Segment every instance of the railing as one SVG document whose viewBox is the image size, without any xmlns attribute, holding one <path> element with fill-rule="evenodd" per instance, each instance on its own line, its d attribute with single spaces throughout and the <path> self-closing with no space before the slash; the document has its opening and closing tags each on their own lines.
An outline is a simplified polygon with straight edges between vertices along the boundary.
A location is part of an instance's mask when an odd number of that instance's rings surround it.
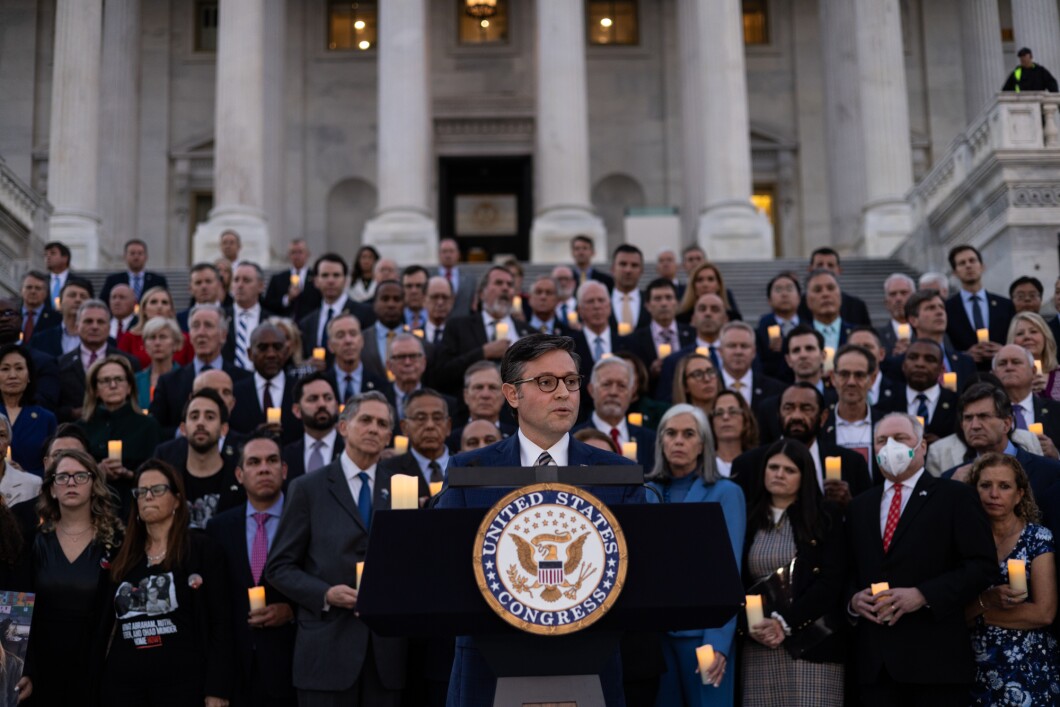
<svg viewBox="0 0 1060 707">
<path fill-rule="evenodd" d="M 43 195 L 39 194 L 19 179 L 0 156 L 0 288 L 16 294 L 20 290 L 20 278 L 28 268 L 32 255 L 40 253 L 47 234 L 47 224 L 52 208 Z"/>
</svg>

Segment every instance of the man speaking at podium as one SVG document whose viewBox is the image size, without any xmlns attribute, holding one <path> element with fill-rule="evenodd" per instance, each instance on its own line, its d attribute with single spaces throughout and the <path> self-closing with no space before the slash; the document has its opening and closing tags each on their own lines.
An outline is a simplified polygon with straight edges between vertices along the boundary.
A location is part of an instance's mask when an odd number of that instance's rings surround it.
<svg viewBox="0 0 1060 707">
<path fill-rule="evenodd" d="M 449 468 L 474 466 L 485 467 L 587 466 L 634 464 L 623 457 L 592 447 L 573 438 L 570 433 L 578 414 L 582 381 L 572 338 L 535 333 L 522 338 L 507 350 L 501 363 L 502 392 L 518 418 L 518 433 L 484 448 L 460 454 L 451 459 Z M 451 707 L 489 707 L 493 702 L 495 678 L 471 639 L 458 636 L 447 704 Z M 439 497 L 438 508 L 490 507 L 511 490 L 502 488 L 447 488 Z M 610 486 L 586 488 L 607 505 L 645 502 L 643 487 Z M 617 651 L 600 677 L 607 705 L 623 705 L 620 658 Z"/>
</svg>

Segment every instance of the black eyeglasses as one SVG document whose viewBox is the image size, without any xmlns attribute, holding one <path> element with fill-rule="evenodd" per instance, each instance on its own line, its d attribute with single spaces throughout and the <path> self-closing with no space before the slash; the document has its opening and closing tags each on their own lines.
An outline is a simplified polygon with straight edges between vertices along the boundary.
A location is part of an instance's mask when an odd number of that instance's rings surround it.
<svg viewBox="0 0 1060 707">
<path fill-rule="evenodd" d="M 53 475 L 53 481 L 55 485 L 66 486 L 72 482 L 76 485 L 82 485 L 86 484 L 92 479 L 92 475 L 88 472 L 79 472 L 71 473 L 61 472 Z"/>
<path fill-rule="evenodd" d="M 685 375 L 686 381 L 687 379 L 702 380 L 711 380 L 717 377 L 717 371 L 712 368 L 706 368 L 687 372 Z"/>
<path fill-rule="evenodd" d="M 132 494 L 135 499 L 139 499 L 148 496 L 153 498 L 162 496 L 171 491 L 171 487 L 167 484 L 158 484 L 147 487 L 139 487 L 132 489 Z"/>
<path fill-rule="evenodd" d="M 573 374 L 561 378 L 554 375 L 546 375 L 512 381 L 512 385 L 517 385 L 530 382 L 535 382 L 541 392 L 550 393 L 556 390 L 560 381 L 562 381 L 566 389 L 571 392 L 579 390 L 582 384 L 583 377 L 581 375 Z"/>
</svg>

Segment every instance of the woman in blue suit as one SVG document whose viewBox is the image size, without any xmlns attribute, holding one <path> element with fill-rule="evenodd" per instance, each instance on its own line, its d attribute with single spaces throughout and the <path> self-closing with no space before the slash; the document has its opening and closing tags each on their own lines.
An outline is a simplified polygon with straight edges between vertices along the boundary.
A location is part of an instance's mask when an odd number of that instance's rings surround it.
<svg viewBox="0 0 1060 707">
<path fill-rule="evenodd" d="M 713 439 L 706 416 L 700 409 L 687 404 L 679 404 L 670 408 L 660 420 L 654 470 L 648 478 L 649 486 L 657 494 L 647 493 L 649 503 L 721 503 L 734 558 L 739 568 L 746 527 L 746 508 L 743 493 L 738 485 L 718 474 L 715 464 Z M 659 707 L 679 705 L 697 707 L 710 705 L 731 706 L 734 700 L 734 667 L 731 660 L 736 623 L 734 618 L 720 628 L 668 632 L 662 643 L 668 671 L 662 676 L 656 703 Z M 709 684 L 705 685 L 697 671 L 696 647 L 711 644 L 717 657 L 707 674 Z"/>
</svg>

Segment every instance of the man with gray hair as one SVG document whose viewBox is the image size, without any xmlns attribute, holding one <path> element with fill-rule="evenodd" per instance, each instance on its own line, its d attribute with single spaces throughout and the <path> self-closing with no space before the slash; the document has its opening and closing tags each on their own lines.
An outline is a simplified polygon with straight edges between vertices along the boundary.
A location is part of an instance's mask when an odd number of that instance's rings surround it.
<svg viewBox="0 0 1060 707">
<path fill-rule="evenodd" d="M 884 282 L 885 305 L 891 317 L 889 322 L 883 326 L 878 328 L 879 338 L 888 355 L 898 356 L 903 354 L 907 348 L 912 337 L 911 327 L 907 323 L 905 312 L 905 303 L 917 288 L 912 278 L 903 273 L 893 273 Z M 905 330 L 900 332 L 901 325 L 906 325 Z"/>
<path fill-rule="evenodd" d="M 259 265 L 249 261 L 242 261 L 235 267 L 232 286 L 233 302 L 228 312 L 230 321 L 224 349 L 222 354 L 225 359 L 248 371 L 252 371 L 254 367 L 250 350 L 250 335 L 263 322 L 274 314 L 262 308 L 261 298 L 265 288 L 264 274 Z"/>
<path fill-rule="evenodd" d="M 918 280 L 917 290 L 933 289 L 938 291 L 944 300 L 948 299 L 949 295 L 949 280 L 943 273 L 935 271 L 929 271 L 922 274 Z"/>
<path fill-rule="evenodd" d="M 265 578 L 295 605 L 300 633 L 294 649 L 293 680 L 301 705 L 359 704 L 398 707 L 406 680 L 406 639 L 382 637 L 369 629 L 357 615 L 356 565 L 365 559 L 374 511 L 389 509 L 391 470 L 380 462 L 383 450 L 389 445 L 395 420 L 393 410 L 382 394 L 373 390 L 350 398 L 340 416 L 337 430 L 344 441 L 344 451 L 336 460 L 291 482 L 265 570 Z"/>
<path fill-rule="evenodd" d="M 636 444 L 636 460 L 644 469 L 646 473 L 654 467 L 655 457 L 656 434 L 653 430 L 628 423 L 627 413 L 636 389 L 636 376 L 632 364 L 623 358 L 611 357 L 599 361 L 594 365 L 587 391 L 593 402 L 594 410 L 589 420 L 573 428 L 572 433 L 587 428 L 594 428 L 609 436 L 620 452 L 625 444 L 632 442 Z"/>
<path fill-rule="evenodd" d="M 721 348 L 720 355 L 722 363 L 721 374 L 724 387 L 739 393 L 753 409 L 758 402 L 781 394 L 786 386 L 781 382 L 754 371 L 752 367 L 756 351 L 756 338 L 754 329 L 747 323 L 740 321 L 726 323 L 722 328 L 720 334 Z"/>
<path fill-rule="evenodd" d="M 559 319 L 573 329 L 577 329 L 579 325 L 576 318 L 573 322 L 569 315 L 577 310 L 577 301 L 575 297 L 577 282 L 574 270 L 570 266 L 560 265 L 553 268 L 550 275 L 557 285 L 558 304 L 556 310 L 556 314 Z"/>
<path fill-rule="evenodd" d="M 1036 423 L 1042 424 L 1042 433 L 1037 435 L 1045 456 L 1060 460 L 1055 441 L 1060 440 L 1060 403 L 1033 393 L 1033 385 L 1036 374 L 1034 357 L 1026 348 L 1013 344 L 1002 346 L 992 361 L 992 371 L 1001 383 L 1012 405 L 1014 429 L 1027 430 Z"/>
<path fill-rule="evenodd" d="M 77 313 L 77 329 L 80 340 L 79 347 L 60 357 L 57 361 L 61 391 L 57 417 L 60 422 L 70 422 L 80 419 L 85 391 L 86 374 L 94 363 L 108 355 L 115 354 L 126 357 L 136 372 L 140 369 L 139 361 L 134 357 L 117 349 L 116 345 L 109 339 L 110 313 L 105 303 L 97 299 L 89 299 L 82 303 Z"/>
</svg>

